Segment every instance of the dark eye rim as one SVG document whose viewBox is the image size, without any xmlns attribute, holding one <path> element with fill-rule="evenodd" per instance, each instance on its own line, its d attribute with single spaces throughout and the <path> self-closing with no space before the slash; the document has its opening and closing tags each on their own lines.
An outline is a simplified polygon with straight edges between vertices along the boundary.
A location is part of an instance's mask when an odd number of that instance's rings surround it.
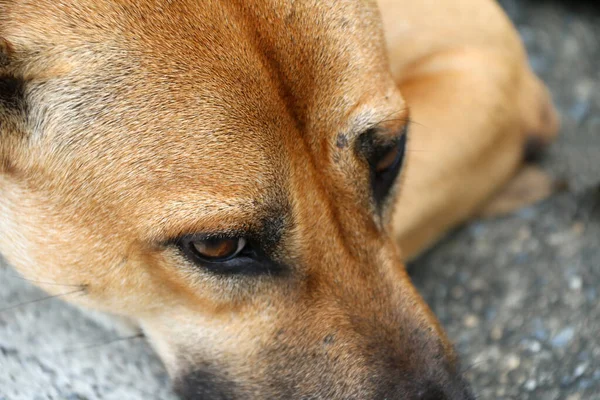
<svg viewBox="0 0 600 400">
<path fill-rule="evenodd" d="M 406 134 L 402 133 L 388 146 L 382 152 L 382 156 L 378 159 L 380 161 L 392 152 L 395 152 L 395 157 L 391 163 L 384 168 L 380 169 L 377 163 L 373 164 L 372 166 L 376 174 L 384 174 L 395 169 L 401 165 L 404 158 L 406 147 Z"/>
<path fill-rule="evenodd" d="M 272 261 L 268 256 L 261 251 L 259 246 L 251 239 L 242 235 L 202 234 L 192 234 L 190 235 L 185 235 L 171 242 L 185 258 L 196 266 L 213 274 L 223 276 L 249 276 L 274 275 L 282 273 L 285 269 L 280 265 Z M 235 239 L 237 238 L 243 238 L 247 241 L 245 247 L 237 254 L 231 257 L 217 261 L 207 259 L 198 254 L 193 248 L 192 242 L 196 241 L 220 239 Z"/>
<path fill-rule="evenodd" d="M 406 132 L 403 132 L 394 142 L 388 152 L 394 151 L 396 154 L 394 159 L 388 166 L 381 170 L 377 170 L 377 165 L 373 166 L 374 191 L 376 195 L 385 195 L 385 193 L 377 193 L 380 192 L 386 192 L 390 189 L 399 173 L 404 163 L 405 158 L 407 137 Z M 376 187 L 381 186 L 381 189 Z"/>
<path fill-rule="evenodd" d="M 405 124 L 402 128 L 393 138 L 386 140 L 384 135 L 380 135 L 376 127 L 364 132 L 359 143 L 359 151 L 366 160 L 369 166 L 370 172 L 370 181 L 373 197 L 378 207 L 381 208 L 394 186 L 405 160 L 409 124 Z M 378 169 L 378 163 L 387 155 L 393 151 L 396 155 L 392 162 L 386 168 Z"/>
</svg>

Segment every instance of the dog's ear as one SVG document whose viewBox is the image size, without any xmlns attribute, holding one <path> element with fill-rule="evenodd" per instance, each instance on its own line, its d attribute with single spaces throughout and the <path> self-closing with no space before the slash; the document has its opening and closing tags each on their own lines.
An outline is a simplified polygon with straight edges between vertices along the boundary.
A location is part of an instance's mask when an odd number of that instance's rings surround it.
<svg viewBox="0 0 600 400">
<path fill-rule="evenodd" d="M 17 63 L 12 45 L 6 40 L 0 36 L 0 174 L 11 170 L 12 158 L 16 146 L 18 146 L 19 138 L 23 136 L 24 132 L 23 128 L 26 116 L 25 83 L 25 78 L 18 73 Z"/>
</svg>

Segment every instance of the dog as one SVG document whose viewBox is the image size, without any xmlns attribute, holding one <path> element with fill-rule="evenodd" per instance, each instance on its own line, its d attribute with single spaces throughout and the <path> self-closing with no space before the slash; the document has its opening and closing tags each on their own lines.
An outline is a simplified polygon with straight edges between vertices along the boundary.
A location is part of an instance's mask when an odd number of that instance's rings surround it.
<svg viewBox="0 0 600 400">
<path fill-rule="evenodd" d="M 550 144 L 560 124 L 548 91 L 527 65 L 526 53 L 511 23 L 493 0 L 288 0 L 62 0 L 0 0 L 0 231 L 0 252 L 25 278 L 34 280 L 51 294 L 61 290 L 51 283 L 78 287 L 67 299 L 76 304 L 124 317 L 138 324 L 165 364 L 177 392 L 185 399 L 473 399 L 454 350 L 439 323 L 413 286 L 403 266 L 453 227 L 484 209 L 519 173 L 527 147 Z"/>
</svg>

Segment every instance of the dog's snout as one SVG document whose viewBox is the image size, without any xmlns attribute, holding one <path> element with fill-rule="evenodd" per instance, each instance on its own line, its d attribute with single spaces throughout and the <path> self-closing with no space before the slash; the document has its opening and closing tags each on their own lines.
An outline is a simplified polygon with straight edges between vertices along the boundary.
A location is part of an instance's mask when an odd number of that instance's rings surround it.
<svg viewBox="0 0 600 400">
<path fill-rule="evenodd" d="M 440 384 L 430 383 L 418 393 L 416 400 L 473 400 L 474 398 L 468 386 L 462 378 L 456 378 L 444 384 Z"/>
<path fill-rule="evenodd" d="M 415 383 L 416 379 L 409 381 L 396 381 L 393 385 L 388 385 L 388 389 L 380 391 L 373 396 L 360 395 L 357 397 L 353 395 L 349 397 L 345 395 L 337 396 L 330 393 L 326 395 L 310 395 L 310 398 L 319 399 L 348 398 L 371 398 L 375 400 L 385 399 L 392 400 L 471 400 L 475 399 L 468 385 L 461 377 L 450 380 L 442 380 L 441 382 L 427 381 L 420 383 Z M 243 390 L 236 384 L 203 371 L 195 371 L 177 382 L 175 386 L 179 395 L 182 400 L 218 399 L 225 400 L 233 400 L 251 397 L 248 386 Z M 305 398 L 304 396 L 295 397 L 292 387 L 280 387 L 277 394 L 272 393 L 266 396 L 270 398 L 281 398 L 285 392 L 285 398 Z"/>
<path fill-rule="evenodd" d="M 374 399 L 378 399 L 419 400 L 473 400 L 474 397 L 467 383 L 461 377 L 451 378 L 443 378 L 436 380 L 426 380 L 419 382 L 419 378 L 415 378 L 409 381 L 397 382 L 391 388 L 384 392 L 379 393 Z"/>
<path fill-rule="evenodd" d="M 434 386 L 430 389 L 426 389 L 426 390 L 420 392 L 417 397 L 418 400 L 450 400 L 439 387 Z"/>
<path fill-rule="evenodd" d="M 437 386 L 433 386 L 424 390 L 423 390 L 417 395 L 416 400 L 462 400 L 467 398 L 461 396 L 461 397 L 455 399 L 451 397 L 446 393 L 444 391 L 441 387 Z"/>
</svg>

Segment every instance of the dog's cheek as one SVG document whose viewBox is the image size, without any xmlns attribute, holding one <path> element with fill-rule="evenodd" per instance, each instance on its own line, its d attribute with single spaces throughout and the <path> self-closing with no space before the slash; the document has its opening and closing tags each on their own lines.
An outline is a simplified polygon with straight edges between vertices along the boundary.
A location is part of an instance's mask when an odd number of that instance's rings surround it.
<svg viewBox="0 0 600 400">
<path fill-rule="evenodd" d="M 217 315 L 193 310 L 188 307 L 180 306 L 162 310 L 154 315 L 147 316 L 141 322 L 141 326 L 149 341 L 162 360 L 174 381 L 182 381 L 201 370 L 206 370 L 209 364 L 218 369 L 212 372 L 216 376 L 235 376 L 239 378 L 249 373 L 241 367 L 253 359 L 262 336 L 258 326 L 253 326 L 252 320 L 247 324 L 236 323 L 227 318 Z M 230 352 L 234 347 L 235 353 Z"/>
<path fill-rule="evenodd" d="M 6 233 L 0 236 L 0 253 L 24 278 L 29 279 L 51 294 L 87 307 L 134 317 L 136 313 L 150 302 L 151 293 L 160 293 L 153 285 L 137 257 L 128 257 L 126 241 L 114 235 L 107 235 L 100 224 L 91 225 L 77 222 L 77 211 L 68 207 L 66 202 L 54 195 L 30 187 L 27 180 L 0 174 L 0 231 Z M 88 211 L 78 210 L 82 214 Z"/>
</svg>

